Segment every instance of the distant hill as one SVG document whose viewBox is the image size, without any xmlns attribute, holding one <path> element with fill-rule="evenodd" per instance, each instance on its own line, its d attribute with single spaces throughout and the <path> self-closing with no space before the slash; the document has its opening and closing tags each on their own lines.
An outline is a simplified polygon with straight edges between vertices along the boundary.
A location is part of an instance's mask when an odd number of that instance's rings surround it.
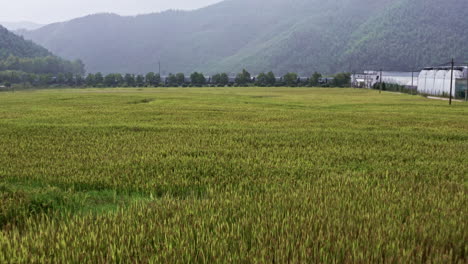
<svg viewBox="0 0 468 264">
<path fill-rule="evenodd" d="M 65 60 L 56 56 L 44 48 L 11 32 L 0 25 L 0 72 L 5 71 L 13 71 L 40 74 L 53 74 L 64 73 L 85 74 L 84 65 L 80 60 L 70 61 Z"/>
<path fill-rule="evenodd" d="M 337 0 L 333 1 L 313 0 L 228 0 L 196 11 L 172 11 L 132 17 L 123 17 L 112 14 L 97 14 L 62 23 L 52 24 L 33 31 L 23 32 L 24 36 L 46 47 L 55 53 L 69 59 L 82 58 L 90 72 L 120 72 L 143 73 L 157 70 L 158 61 L 162 62 L 163 72 L 184 72 L 201 71 L 207 73 L 223 72 L 234 73 L 246 68 L 253 73 L 272 70 L 279 74 L 294 71 L 304 75 L 316 71 L 331 73 L 342 71 L 357 71 L 369 68 L 383 68 L 387 70 L 407 70 L 445 62 L 451 57 L 462 57 L 468 54 L 468 36 L 466 32 L 468 25 L 468 11 L 466 0 L 447 0 L 443 2 L 432 0 Z"/>
<path fill-rule="evenodd" d="M 1 25 L 11 31 L 22 30 L 35 30 L 43 26 L 42 24 L 38 24 L 33 22 L 26 21 L 23 21 L 19 22 L 0 22 L 0 26 Z"/>
<path fill-rule="evenodd" d="M 438 65 L 449 61 L 452 57 L 466 61 L 468 57 L 468 2 L 464 0 L 447 0 L 443 2 L 432 0 L 400 0 L 393 3 L 387 8 L 371 17 L 363 24 L 353 32 L 341 60 L 344 67 L 351 68 L 355 65 L 386 67 L 391 70 L 409 70 L 421 67 Z"/>
<path fill-rule="evenodd" d="M 36 44 L 31 41 L 24 40 L 24 38 L 16 35 L 0 25 L 0 59 L 4 59 L 10 56 L 14 56 L 22 58 L 29 58 L 51 56 L 52 54 L 48 50 Z"/>
</svg>

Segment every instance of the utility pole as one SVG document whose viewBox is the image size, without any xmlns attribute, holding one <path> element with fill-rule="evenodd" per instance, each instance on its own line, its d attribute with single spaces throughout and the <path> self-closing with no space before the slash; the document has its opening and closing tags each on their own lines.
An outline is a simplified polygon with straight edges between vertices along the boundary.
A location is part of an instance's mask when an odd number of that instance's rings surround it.
<svg viewBox="0 0 468 264">
<path fill-rule="evenodd" d="M 411 95 L 413 95 L 414 83 L 414 71 L 410 72 L 412 73 L 412 80 L 411 91 Z"/>
<path fill-rule="evenodd" d="M 11 87 L 13 94 L 15 92 L 13 82 L 14 84 L 13 80 L 14 76 L 13 78 L 13 71 L 11 71 L 11 79 L 10 84 L 11 82 Z"/>
<path fill-rule="evenodd" d="M 466 85 L 465 94 L 465 102 L 467 102 L 468 100 L 468 66 L 467 68 L 466 81 L 467 81 Z"/>
<path fill-rule="evenodd" d="M 452 89 L 453 84 L 453 80 L 454 66 L 454 60 L 452 57 L 451 66 L 451 76 L 450 89 L 449 104 L 450 105 L 452 105 L 452 93 L 453 87 Z"/>
<path fill-rule="evenodd" d="M 382 84 L 383 86 L 382 79 L 382 68 L 380 71 L 380 87 L 379 94 L 381 94 L 382 90 Z"/>
<path fill-rule="evenodd" d="M 161 63 L 162 62 L 158 61 L 159 71 L 158 71 L 160 78 L 161 76 Z"/>
</svg>

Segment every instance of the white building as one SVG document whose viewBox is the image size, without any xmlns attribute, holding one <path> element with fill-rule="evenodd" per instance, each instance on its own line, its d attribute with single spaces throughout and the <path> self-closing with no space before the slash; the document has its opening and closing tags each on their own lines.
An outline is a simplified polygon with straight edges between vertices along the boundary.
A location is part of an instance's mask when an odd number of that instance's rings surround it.
<svg viewBox="0 0 468 264">
<path fill-rule="evenodd" d="M 364 88 L 369 88 L 373 87 L 373 84 L 378 81 L 378 79 L 377 75 L 372 75 L 364 73 L 362 74 L 352 74 L 351 77 L 351 83 L 353 87 Z"/>
<path fill-rule="evenodd" d="M 393 84 L 397 84 L 409 88 L 416 88 L 418 83 L 418 78 L 419 72 L 383 72 L 382 75 L 382 81 L 385 83 Z"/>
<path fill-rule="evenodd" d="M 389 84 L 395 84 L 415 89 L 418 83 L 418 78 L 419 72 L 398 72 L 382 71 L 382 82 Z M 355 87 L 368 88 L 372 88 L 375 84 L 380 83 L 380 77 L 381 73 L 378 71 L 366 71 L 362 74 L 353 74 L 351 78 L 352 85 Z"/>
<path fill-rule="evenodd" d="M 419 75 L 418 92 L 425 94 L 434 95 L 450 95 L 450 89 L 452 74 L 451 66 L 444 66 L 442 67 L 436 67 L 424 68 Z M 462 90 L 466 89 L 466 83 L 466 79 L 468 75 L 468 66 L 461 66 L 459 67 L 455 67 L 453 73 L 452 92 L 452 96 L 456 97 Z"/>
</svg>

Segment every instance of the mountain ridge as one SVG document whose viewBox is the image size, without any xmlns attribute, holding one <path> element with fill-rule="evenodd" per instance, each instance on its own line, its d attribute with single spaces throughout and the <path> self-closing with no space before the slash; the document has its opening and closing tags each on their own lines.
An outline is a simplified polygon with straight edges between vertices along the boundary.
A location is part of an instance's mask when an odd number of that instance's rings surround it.
<svg viewBox="0 0 468 264">
<path fill-rule="evenodd" d="M 22 30 L 35 30 L 45 25 L 42 24 L 39 24 L 34 22 L 26 21 L 10 22 L 2 21 L 0 24 L 1 25 L 11 31 Z"/>
<path fill-rule="evenodd" d="M 452 56 L 459 57 L 468 53 L 468 38 L 463 30 L 467 25 L 468 9 L 464 0 L 447 0 L 442 7 L 434 0 L 341 0 L 330 2 L 315 0 L 249 0 L 227 0 L 195 11 L 168 11 L 137 16 L 125 17 L 114 14 L 96 14 L 65 22 L 48 25 L 37 30 L 22 32 L 24 36 L 46 47 L 55 53 L 68 59 L 82 58 L 90 72 L 144 73 L 157 70 L 158 61 L 162 61 L 163 73 L 200 71 L 210 74 L 218 72 L 234 73 L 246 68 L 255 73 L 272 70 L 279 74 L 294 71 L 304 75 L 316 71 L 331 73 L 342 71 L 357 71 L 369 68 L 381 67 L 390 70 L 408 70 L 447 60 Z M 430 32 L 432 36 L 423 32 Z"/>
</svg>

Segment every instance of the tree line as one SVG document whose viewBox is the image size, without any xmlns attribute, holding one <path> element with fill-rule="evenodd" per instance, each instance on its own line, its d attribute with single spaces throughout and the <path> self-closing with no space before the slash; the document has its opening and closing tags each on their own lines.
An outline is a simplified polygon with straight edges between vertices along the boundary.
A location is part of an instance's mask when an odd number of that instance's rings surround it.
<svg viewBox="0 0 468 264">
<path fill-rule="evenodd" d="M 16 70 L 0 71 L 0 82 L 8 86 L 12 84 L 23 84 L 24 86 L 43 87 L 57 86 L 78 87 L 193 87 L 212 86 L 216 87 L 233 86 L 259 86 L 263 87 L 276 86 L 286 86 L 290 87 L 303 86 L 345 87 L 350 85 L 350 73 L 340 73 L 326 78 L 317 72 L 313 73 L 309 78 L 299 77 L 297 73 L 289 73 L 277 78 L 273 72 L 261 73 L 254 77 L 245 69 L 234 77 L 230 77 L 227 73 L 220 73 L 207 77 L 203 73 L 195 72 L 187 76 L 183 73 L 171 74 L 165 77 L 153 72 L 147 73 L 146 75 L 136 74 L 125 74 L 113 73 L 105 75 L 101 73 L 91 73 L 85 76 L 83 74 L 70 72 L 54 74 L 48 73 L 44 74 L 30 73 Z"/>
<path fill-rule="evenodd" d="M 15 56 L 11 55 L 5 59 L 0 61 L 0 71 L 15 71 L 34 74 L 51 74 L 56 75 L 60 73 L 65 74 L 70 73 L 78 75 L 85 75 L 85 67 L 84 63 L 80 60 L 71 61 L 65 60 L 55 56 L 38 57 L 30 58 L 22 58 Z"/>
</svg>

